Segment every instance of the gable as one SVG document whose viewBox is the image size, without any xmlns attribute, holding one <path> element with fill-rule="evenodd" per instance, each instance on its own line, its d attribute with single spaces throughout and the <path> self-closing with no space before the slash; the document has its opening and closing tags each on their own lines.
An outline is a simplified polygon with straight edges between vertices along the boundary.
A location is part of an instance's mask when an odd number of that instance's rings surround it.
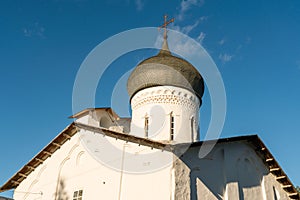
<svg viewBox="0 0 300 200">
<path fill-rule="evenodd" d="M 74 122 L 68 126 L 56 137 L 41 151 L 14 175 L 0 188 L 0 192 L 16 188 L 22 181 L 26 179 L 28 175 L 32 173 L 35 169 L 49 158 L 67 141 L 71 138 L 81 129 L 101 134 L 105 136 L 133 143 L 140 145 L 162 150 L 165 151 L 170 151 L 174 153 L 183 146 L 190 146 L 190 148 L 199 147 L 206 144 L 211 142 L 216 143 L 219 145 L 224 144 L 229 144 L 233 142 L 240 142 L 247 143 L 251 148 L 258 156 L 269 171 L 271 173 L 274 175 L 276 180 L 288 194 L 290 198 L 295 199 L 299 199 L 298 193 L 289 179 L 278 163 L 270 152 L 257 135 L 249 136 L 244 136 L 229 138 L 220 139 L 216 141 L 197 142 L 190 144 L 171 144 L 152 140 L 118 132 L 113 131 L 103 128 L 96 127 L 76 122 Z"/>
<path fill-rule="evenodd" d="M 80 129 L 82 129 L 101 134 L 105 136 L 110 137 L 129 142 L 135 143 L 139 145 L 147 146 L 152 148 L 164 150 L 168 151 L 172 150 L 170 145 L 144 138 L 140 138 L 135 136 L 117 132 L 111 131 L 107 129 L 96 127 L 90 126 L 85 124 L 73 122 L 68 126 L 43 149 L 6 182 L 3 186 L 0 187 L 0 192 L 4 192 L 4 191 L 16 188 L 22 181 L 26 179 L 28 175 L 32 173 L 35 169 L 48 159 L 54 153 L 67 141 L 73 137 Z"/>
</svg>

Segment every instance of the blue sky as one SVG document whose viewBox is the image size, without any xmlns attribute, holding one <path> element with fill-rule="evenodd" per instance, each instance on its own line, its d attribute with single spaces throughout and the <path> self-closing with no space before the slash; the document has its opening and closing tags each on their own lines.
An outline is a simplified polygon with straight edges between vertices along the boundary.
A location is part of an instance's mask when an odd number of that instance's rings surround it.
<svg viewBox="0 0 300 200">
<path fill-rule="evenodd" d="M 0 90 L 1 128 L 0 185 L 9 178 L 38 152 L 66 126 L 73 120 L 66 118 L 72 114 L 72 90 L 77 71 L 88 53 L 101 42 L 117 33 L 139 27 L 155 27 L 161 25 L 164 13 L 175 18 L 175 22 L 170 28 L 181 31 L 201 43 L 211 56 L 217 65 L 224 81 L 227 97 L 227 114 L 224 128 L 221 137 L 227 137 L 252 134 L 258 134 L 268 147 L 295 185 L 300 185 L 299 161 L 300 121 L 300 5 L 300 1 L 249 1 L 229 0 L 225 1 L 215 0 L 160 1 L 140 0 L 90 1 L 86 0 L 20 1 L 6 1 L 0 2 Z M 98 86 L 102 91 L 101 95 L 97 93 L 96 103 L 98 107 L 111 105 L 111 90 L 122 74 L 131 69 L 141 60 L 156 53 L 156 50 L 130 52 L 113 63 L 106 73 L 108 78 L 101 80 Z M 205 130 L 210 119 L 210 105 L 209 96 L 206 91 L 201 109 L 201 128 Z M 124 99 L 124 107 L 128 107 L 128 101 Z M 11 191 L 4 194 L 10 197 Z"/>
</svg>

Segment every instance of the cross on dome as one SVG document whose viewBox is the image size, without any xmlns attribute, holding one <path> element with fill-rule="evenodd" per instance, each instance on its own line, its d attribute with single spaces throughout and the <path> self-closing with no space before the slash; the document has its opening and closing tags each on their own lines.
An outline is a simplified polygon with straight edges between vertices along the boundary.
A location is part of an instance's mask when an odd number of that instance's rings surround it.
<svg viewBox="0 0 300 200">
<path fill-rule="evenodd" d="M 162 28 L 164 28 L 164 33 L 163 37 L 164 39 L 162 47 L 160 53 L 164 53 L 171 54 L 168 46 L 167 39 L 167 27 L 169 24 L 174 22 L 174 18 L 173 18 L 168 21 L 167 18 L 168 17 L 165 13 L 164 18 L 164 24 L 158 27 L 159 31 Z"/>
<path fill-rule="evenodd" d="M 168 21 L 167 22 L 167 17 L 168 17 L 165 13 L 164 18 L 164 24 L 157 28 L 160 30 L 162 28 L 164 28 L 164 39 L 168 38 L 167 37 L 167 27 L 170 23 L 174 22 L 174 18 L 173 18 Z"/>
</svg>

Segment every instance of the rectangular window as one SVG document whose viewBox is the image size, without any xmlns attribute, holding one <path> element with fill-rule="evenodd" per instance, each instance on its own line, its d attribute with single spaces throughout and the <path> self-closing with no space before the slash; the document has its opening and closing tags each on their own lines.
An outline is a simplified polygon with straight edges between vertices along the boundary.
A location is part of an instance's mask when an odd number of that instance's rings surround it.
<svg viewBox="0 0 300 200">
<path fill-rule="evenodd" d="M 171 112 L 170 115 L 170 139 L 171 141 L 174 140 L 174 126 L 175 128 L 174 119 L 173 112 Z"/>
<path fill-rule="evenodd" d="M 79 191 L 75 191 L 73 195 L 73 200 L 82 200 L 83 192 L 83 190 L 77 190 Z"/>
</svg>

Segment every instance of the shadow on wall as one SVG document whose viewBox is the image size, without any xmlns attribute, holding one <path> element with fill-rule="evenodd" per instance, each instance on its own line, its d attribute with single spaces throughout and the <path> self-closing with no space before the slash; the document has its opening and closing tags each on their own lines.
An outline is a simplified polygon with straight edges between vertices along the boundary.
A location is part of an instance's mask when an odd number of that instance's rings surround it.
<svg viewBox="0 0 300 200">
<path fill-rule="evenodd" d="M 253 153 L 246 151 L 240 151 L 235 154 L 223 148 L 217 148 L 203 159 L 195 159 L 195 154 L 197 155 L 199 148 L 191 148 L 179 159 L 186 165 L 189 176 L 190 200 L 207 199 L 215 199 L 222 200 L 227 196 L 231 199 L 238 199 L 242 200 L 247 199 L 263 199 L 262 189 L 261 188 L 263 177 L 268 174 L 266 170 L 256 157 L 252 157 Z M 231 183 L 233 183 L 230 189 L 227 189 L 227 194 L 225 194 L 226 186 Z"/>
<path fill-rule="evenodd" d="M 54 194 L 55 198 L 53 199 L 58 200 L 67 200 L 69 199 L 67 193 L 65 189 L 65 184 L 63 179 L 62 178 L 59 182 L 58 188 L 56 193 Z"/>
<path fill-rule="evenodd" d="M 224 150 L 222 149 L 214 152 L 213 157 L 209 157 L 199 160 L 200 167 L 196 168 L 195 167 L 191 169 L 190 176 L 191 198 L 191 200 L 197 200 L 199 195 L 204 195 L 209 198 L 213 195 L 217 199 L 222 200 L 224 191 L 225 191 L 226 181 L 224 166 Z M 202 191 L 204 186 L 210 190 L 205 193 Z"/>
<path fill-rule="evenodd" d="M 245 158 L 240 158 L 237 160 L 236 167 L 238 175 L 238 180 L 235 180 L 238 182 L 239 186 L 239 195 L 240 199 L 245 199 L 245 197 L 254 195 L 257 197 L 263 198 L 262 190 L 260 188 L 263 177 L 264 174 L 260 173 L 260 170 L 257 170 L 257 168 L 255 165 L 255 161 L 251 160 L 251 156 L 250 158 L 243 157 Z M 250 189 L 250 188 L 255 188 L 251 190 Z M 252 194 L 254 192 L 257 194 Z M 254 189 L 257 188 L 259 189 Z"/>
</svg>

